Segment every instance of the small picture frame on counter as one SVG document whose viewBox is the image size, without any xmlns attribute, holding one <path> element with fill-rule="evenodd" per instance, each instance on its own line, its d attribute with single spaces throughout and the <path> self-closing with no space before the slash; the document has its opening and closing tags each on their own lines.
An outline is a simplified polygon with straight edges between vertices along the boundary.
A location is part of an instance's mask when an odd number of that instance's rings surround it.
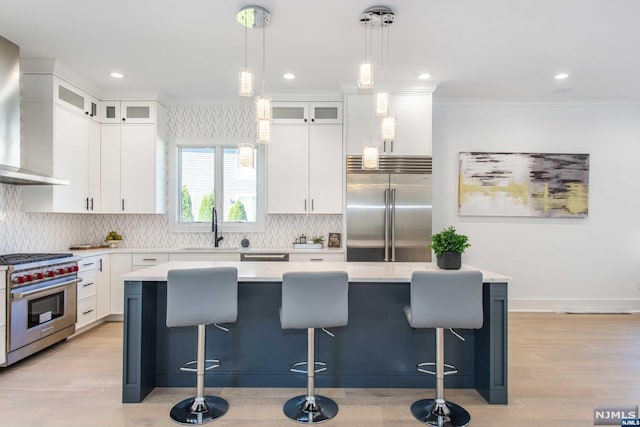
<svg viewBox="0 0 640 427">
<path fill-rule="evenodd" d="M 328 243 L 328 247 L 331 248 L 340 248 L 341 246 L 341 234 L 339 233 L 329 233 Z"/>
</svg>

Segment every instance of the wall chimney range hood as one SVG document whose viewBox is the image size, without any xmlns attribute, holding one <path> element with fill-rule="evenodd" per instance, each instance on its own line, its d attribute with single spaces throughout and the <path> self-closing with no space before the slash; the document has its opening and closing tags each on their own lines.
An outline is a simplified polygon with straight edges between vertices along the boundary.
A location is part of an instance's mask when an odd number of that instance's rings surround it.
<svg viewBox="0 0 640 427">
<path fill-rule="evenodd" d="M 19 185 L 70 185 L 69 181 L 55 178 L 27 170 L 21 168 L 20 129 L 20 70 L 19 47 L 0 35 L 0 183 Z"/>
</svg>

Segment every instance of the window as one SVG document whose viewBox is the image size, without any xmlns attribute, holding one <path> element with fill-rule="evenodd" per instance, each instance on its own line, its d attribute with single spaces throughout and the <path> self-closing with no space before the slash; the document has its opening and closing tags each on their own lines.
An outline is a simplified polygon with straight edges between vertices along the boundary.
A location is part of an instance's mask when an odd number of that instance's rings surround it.
<svg viewBox="0 0 640 427">
<path fill-rule="evenodd" d="M 170 209 L 172 214 L 171 227 L 172 231 L 210 232 L 214 206 L 218 213 L 220 231 L 261 231 L 263 226 L 262 189 L 259 177 L 263 175 L 262 166 L 263 150 L 257 147 L 254 152 L 254 168 L 239 167 L 237 145 L 225 141 L 203 140 L 180 140 L 175 143 L 173 161 L 171 167 L 175 177 L 171 179 L 172 185 Z"/>
</svg>

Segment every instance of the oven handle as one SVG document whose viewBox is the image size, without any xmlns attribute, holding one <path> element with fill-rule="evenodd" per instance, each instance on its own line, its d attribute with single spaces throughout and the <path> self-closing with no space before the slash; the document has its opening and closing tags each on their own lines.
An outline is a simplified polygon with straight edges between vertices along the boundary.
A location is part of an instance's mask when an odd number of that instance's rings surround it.
<svg viewBox="0 0 640 427">
<path fill-rule="evenodd" d="M 19 299 L 23 298 L 39 293 L 55 289 L 82 282 L 82 278 L 78 278 L 76 279 L 57 284 L 46 287 L 40 288 L 34 290 L 23 292 L 12 292 L 12 299 Z"/>
</svg>

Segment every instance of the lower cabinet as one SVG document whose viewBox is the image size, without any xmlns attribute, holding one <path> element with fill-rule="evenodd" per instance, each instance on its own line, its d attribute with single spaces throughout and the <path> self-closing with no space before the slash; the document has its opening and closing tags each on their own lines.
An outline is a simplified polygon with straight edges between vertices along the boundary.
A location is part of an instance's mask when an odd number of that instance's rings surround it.
<svg viewBox="0 0 640 427">
<path fill-rule="evenodd" d="M 309 254 L 291 253 L 289 256 L 289 261 L 292 262 L 344 262 L 345 258 L 343 253 L 323 253 Z"/>
<path fill-rule="evenodd" d="M 110 288 L 110 308 L 111 314 L 123 314 L 124 282 L 121 276 L 132 271 L 132 254 L 111 254 Z"/>
<path fill-rule="evenodd" d="M 77 315 L 76 330 L 105 317 L 110 314 L 109 299 L 110 301 L 110 278 L 109 255 L 84 257 L 79 263 L 79 269 L 78 276 L 81 280 L 77 285 Z"/>
<path fill-rule="evenodd" d="M 240 261 L 240 254 L 236 253 L 224 253 L 220 254 L 202 253 L 195 254 L 175 253 L 171 253 L 169 256 L 169 261 Z"/>
</svg>

